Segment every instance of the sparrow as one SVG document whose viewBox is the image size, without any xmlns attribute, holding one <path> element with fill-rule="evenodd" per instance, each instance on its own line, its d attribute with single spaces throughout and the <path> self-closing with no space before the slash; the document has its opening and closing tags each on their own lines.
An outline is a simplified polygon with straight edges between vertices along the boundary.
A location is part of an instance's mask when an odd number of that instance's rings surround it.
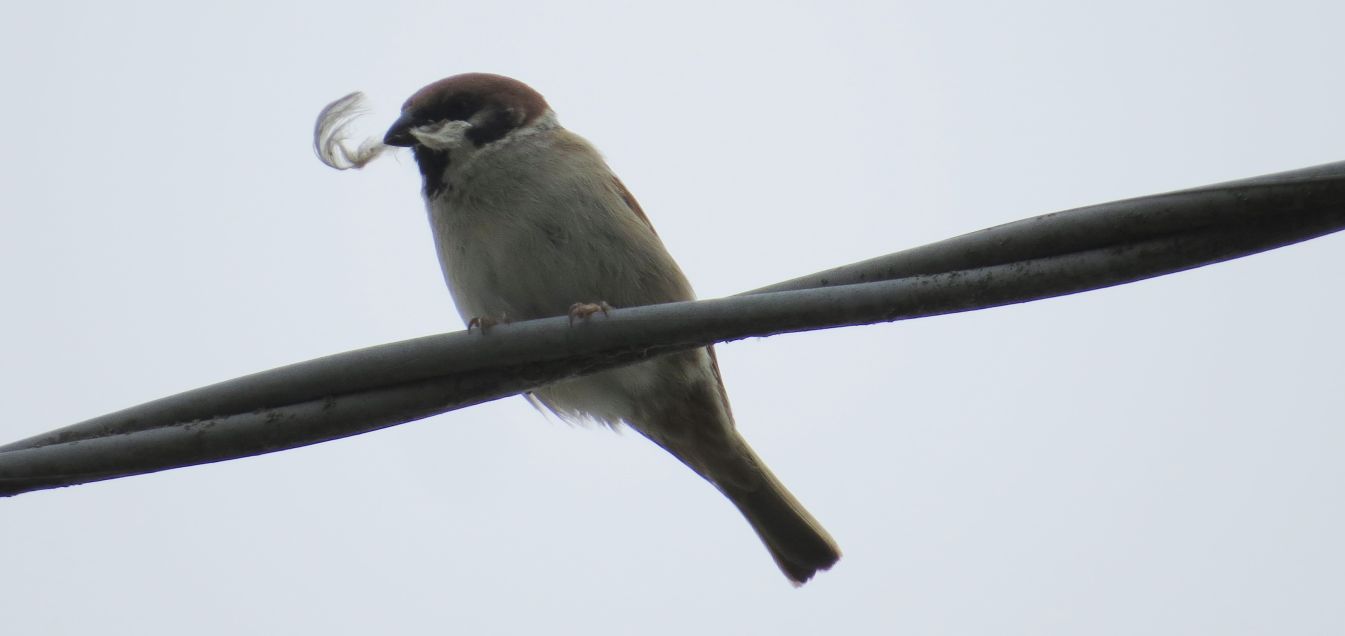
<svg viewBox="0 0 1345 636">
<path fill-rule="evenodd" d="M 658 236 L 641 206 L 588 141 L 563 127 L 543 96 L 521 81 L 494 74 L 466 73 L 436 81 L 413 93 L 384 137 L 384 145 L 411 148 L 423 182 L 423 194 L 442 271 L 461 317 L 471 326 L 566 315 L 583 319 L 607 309 L 694 300 L 689 282 Z M 748 521 L 786 577 L 797 586 L 836 563 L 841 553 L 832 538 L 770 471 L 737 430 L 712 346 L 654 358 L 634 365 L 562 381 L 536 389 L 530 396 L 568 422 L 590 420 L 616 427 L 624 423 L 680 460 L 724 494 Z"/>
</svg>

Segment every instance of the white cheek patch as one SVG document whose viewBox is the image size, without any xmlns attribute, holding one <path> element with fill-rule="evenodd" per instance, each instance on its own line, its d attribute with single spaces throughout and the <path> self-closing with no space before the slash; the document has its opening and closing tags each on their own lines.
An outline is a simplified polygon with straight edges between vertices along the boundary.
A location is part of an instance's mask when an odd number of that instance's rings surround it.
<svg viewBox="0 0 1345 636">
<path fill-rule="evenodd" d="M 314 127 L 314 150 L 319 159 L 327 166 L 339 170 L 360 169 L 390 149 L 377 137 L 369 137 L 352 149 L 348 143 L 350 137 L 348 127 L 366 111 L 364 95 L 360 92 L 354 92 L 338 99 L 327 105 L 319 114 Z"/>
<path fill-rule="evenodd" d="M 409 131 L 423 146 L 435 150 L 453 150 L 461 148 L 470 144 L 465 135 L 471 129 L 472 123 L 465 121 L 445 121 L 414 128 Z"/>
</svg>

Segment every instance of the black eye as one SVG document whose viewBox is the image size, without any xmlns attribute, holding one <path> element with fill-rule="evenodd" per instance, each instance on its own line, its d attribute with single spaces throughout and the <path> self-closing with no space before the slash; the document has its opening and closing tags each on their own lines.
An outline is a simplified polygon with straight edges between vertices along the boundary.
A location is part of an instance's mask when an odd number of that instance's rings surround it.
<svg viewBox="0 0 1345 636">
<path fill-rule="evenodd" d="M 464 121 L 470 119 L 480 108 L 481 104 L 474 94 L 455 94 L 447 96 L 425 109 L 420 115 L 420 119 L 427 122 L 454 121 Z"/>
</svg>

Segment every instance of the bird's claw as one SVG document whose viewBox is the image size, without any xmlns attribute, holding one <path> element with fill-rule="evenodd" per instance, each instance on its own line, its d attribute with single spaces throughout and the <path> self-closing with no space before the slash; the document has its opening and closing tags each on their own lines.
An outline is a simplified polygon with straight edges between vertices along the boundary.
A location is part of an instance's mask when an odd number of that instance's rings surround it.
<svg viewBox="0 0 1345 636">
<path fill-rule="evenodd" d="M 468 321 L 467 328 L 469 334 L 473 328 L 479 328 L 482 335 L 486 335 L 491 328 L 499 324 L 507 324 L 511 322 L 506 316 L 499 319 L 488 317 L 473 317 Z"/>
<path fill-rule="evenodd" d="M 586 319 L 600 312 L 605 316 L 609 315 L 609 311 L 613 309 L 606 301 L 600 301 L 596 303 L 576 303 L 571 306 L 569 310 L 569 322 L 572 327 L 576 318 L 581 319 Z"/>
</svg>

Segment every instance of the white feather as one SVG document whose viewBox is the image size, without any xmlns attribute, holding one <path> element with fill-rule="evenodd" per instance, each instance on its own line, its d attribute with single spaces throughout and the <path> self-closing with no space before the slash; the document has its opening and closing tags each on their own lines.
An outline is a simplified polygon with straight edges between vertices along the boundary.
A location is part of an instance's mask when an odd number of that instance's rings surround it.
<svg viewBox="0 0 1345 636">
<path fill-rule="evenodd" d="M 348 143 L 348 129 L 353 122 L 366 112 L 364 94 L 357 91 L 344 96 L 330 103 L 320 111 L 314 126 L 314 152 L 325 165 L 338 170 L 360 169 L 390 149 L 377 137 L 367 138 L 352 150 Z"/>
</svg>

